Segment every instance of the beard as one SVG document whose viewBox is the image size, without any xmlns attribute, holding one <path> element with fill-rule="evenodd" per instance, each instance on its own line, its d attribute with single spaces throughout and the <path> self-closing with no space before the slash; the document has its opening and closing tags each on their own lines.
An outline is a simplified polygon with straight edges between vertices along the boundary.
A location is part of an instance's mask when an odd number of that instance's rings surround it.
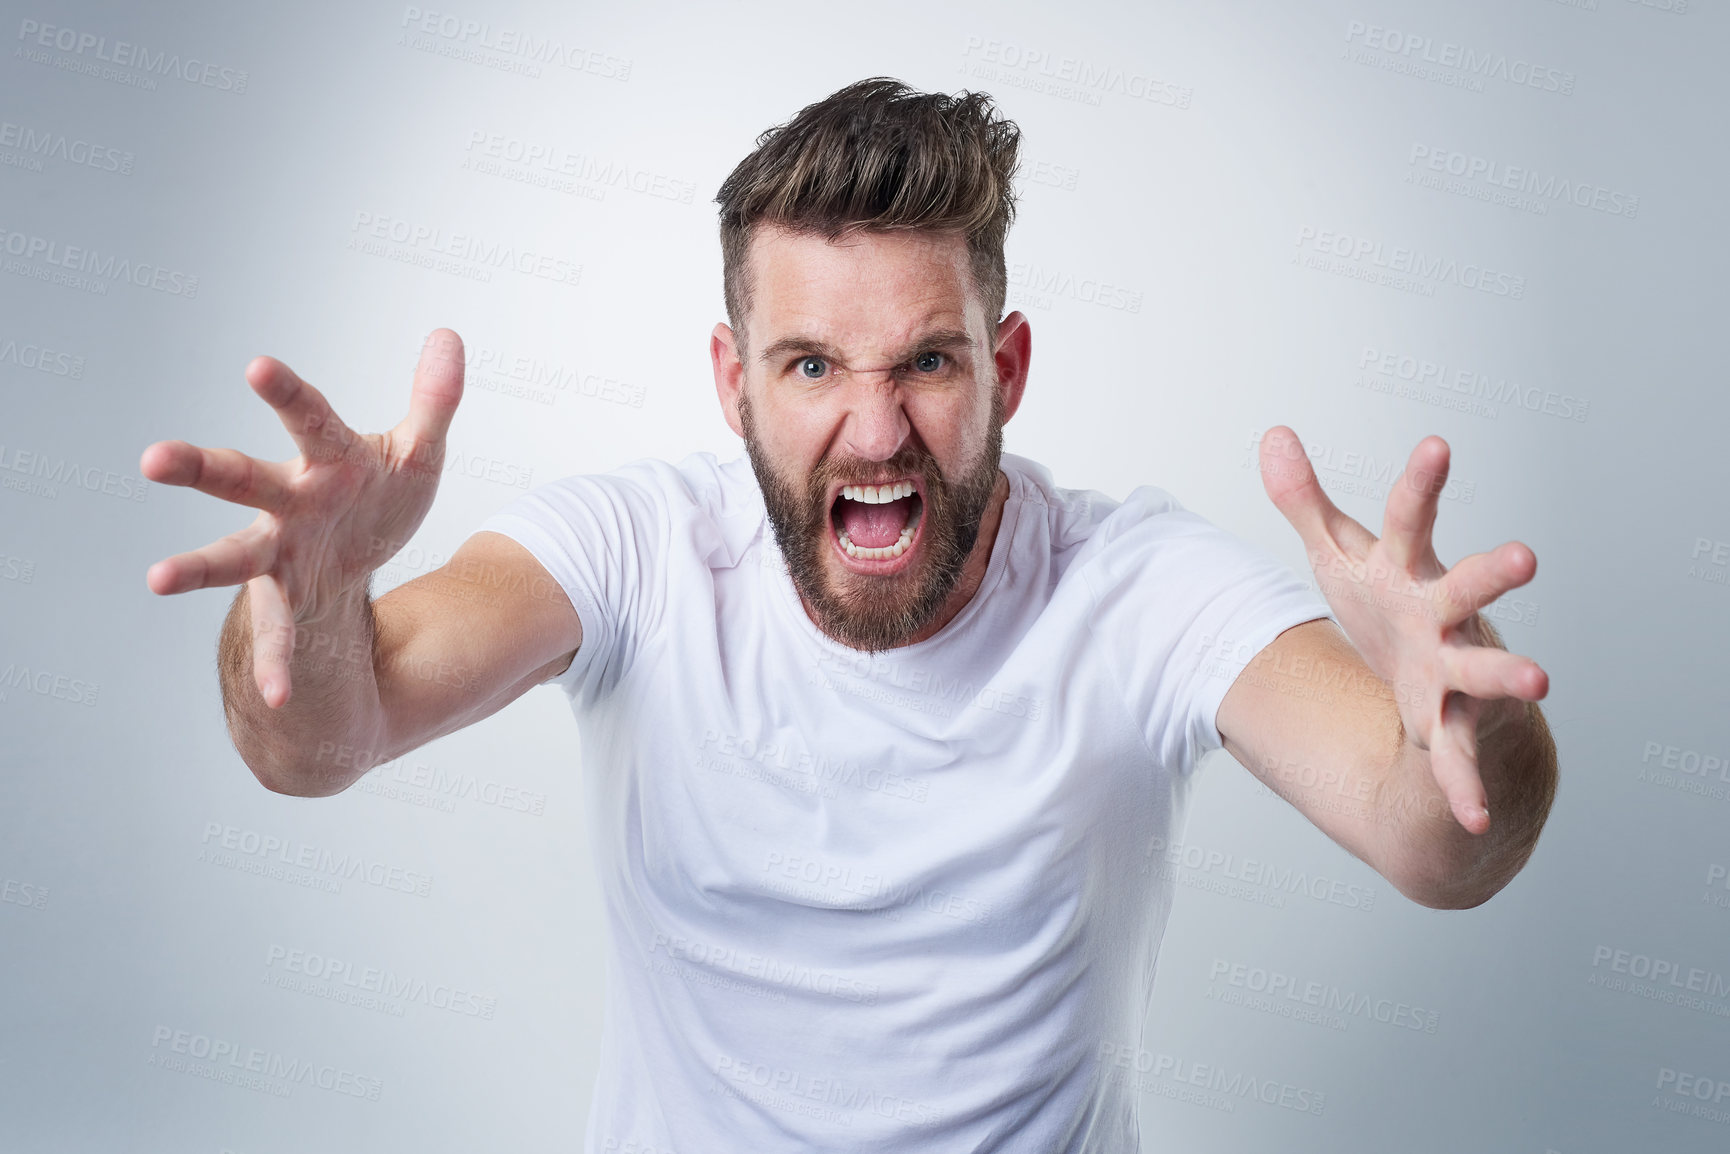
<svg viewBox="0 0 1730 1154">
<path fill-rule="evenodd" d="M 759 444 L 747 395 L 741 393 L 739 405 L 746 449 L 764 497 L 766 510 L 791 579 L 824 632 L 851 647 L 873 653 L 901 646 L 933 621 L 958 583 L 974 545 L 996 484 L 1002 452 L 1003 403 L 1001 393 L 994 387 L 986 443 L 977 459 L 953 482 L 944 477 L 929 451 L 908 446 L 884 463 L 855 458 L 832 457 L 821 460 L 803 488 L 781 477 Z M 832 583 L 827 568 L 832 507 L 824 500 L 834 482 L 885 475 L 921 477 L 921 511 L 915 563 L 904 571 L 886 577 L 847 573 Z"/>
</svg>

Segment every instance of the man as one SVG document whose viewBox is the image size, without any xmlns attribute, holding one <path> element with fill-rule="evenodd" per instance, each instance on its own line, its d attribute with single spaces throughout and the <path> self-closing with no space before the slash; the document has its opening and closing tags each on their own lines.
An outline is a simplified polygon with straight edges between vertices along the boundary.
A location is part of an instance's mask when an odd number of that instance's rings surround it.
<svg viewBox="0 0 1730 1154">
<path fill-rule="evenodd" d="M 248 365 L 248 381 L 281 415 L 303 456 L 287 467 L 170 441 L 145 450 L 144 474 L 262 510 L 253 527 L 149 571 L 157 593 L 245 582 L 225 625 L 219 665 L 236 747 L 267 788 L 310 797 L 338 793 L 367 769 L 491 714 L 536 684 L 557 683 L 572 699 L 609 933 L 610 1003 L 587 1149 L 1134 1151 L 1136 1097 L 1101 1054 L 1139 1036 L 1172 892 L 1146 850 L 1178 829 L 1194 764 L 1220 745 L 1413 900 L 1449 909 L 1485 902 L 1529 857 L 1555 791 L 1554 749 L 1535 703 L 1548 689 L 1542 669 L 1503 650 L 1476 609 L 1532 577 L 1532 552 L 1516 542 L 1444 569 L 1429 544 L 1448 449 L 1435 437 L 1415 449 L 1377 539 L 1331 505 L 1289 428 L 1270 430 L 1260 450 L 1267 492 L 1303 536 L 1326 602 L 1286 568 L 1145 485 L 1123 501 L 1057 486 L 1043 466 L 1000 449 L 1026 384 L 1032 342 L 1026 317 L 1002 312 L 1018 133 L 978 93 L 950 99 L 879 79 L 850 85 L 763 136 L 719 191 L 727 316 L 710 340 L 717 396 L 747 458 L 650 461 L 540 486 L 489 518 L 446 567 L 369 601 L 367 577 L 407 540 L 429 508 L 463 373 L 460 342 L 439 329 L 422 352 L 407 418 L 387 435 L 355 435 L 311 386 L 269 357 Z M 321 763 L 315 749 L 363 751 Z"/>
</svg>

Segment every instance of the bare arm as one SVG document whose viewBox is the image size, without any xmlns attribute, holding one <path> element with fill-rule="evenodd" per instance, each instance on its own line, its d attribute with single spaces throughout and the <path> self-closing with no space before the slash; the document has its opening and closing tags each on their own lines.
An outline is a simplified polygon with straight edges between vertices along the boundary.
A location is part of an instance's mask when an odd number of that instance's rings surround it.
<svg viewBox="0 0 1730 1154">
<path fill-rule="evenodd" d="M 363 589 L 338 603 L 325 619 L 299 624 L 289 672 L 296 692 L 284 706 L 271 710 L 255 685 L 246 589 L 237 596 L 221 635 L 218 663 L 230 733 L 243 759 L 268 789 L 298 796 L 329 796 L 345 789 L 370 768 L 485 718 L 568 667 L 582 641 L 580 623 L 566 593 L 527 550 L 506 535 L 483 531 L 470 538 L 443 568 L 394 589 L 374 603 Z"/>
<path fill-rule="evenodd" d="M 291 462 L 269 463 L 230 449 L 201 449 L 182 441 L 155 442 L 143 452 L 140 469 L 151 480 L 188 487 L 260 511 L 251 525 L 211 544 L 158 562 L 146 574 L 150 589 L 164 595 L 223 585 L 242 585 L 222 630 L 218 659 L 224 706 L 237 749 L 263 785 L 278 792 L 320 797 L 341 791 L 372 766 L 491 714 L 530 687 L 567 667 L 582 638 L 569 598 L 527 550 L 499 533 L 476 533 L 446 566 L 371 602 L 370 575 L 409 540 L 432 504 L 444 459 L 445 437 L 463 390 L 464 349 L 456 333 L 440 328 L 429 336 L 415 371 L 408 415 L 386 434 L 359 435 L 343 423 L 320 392 L 275 358 L 255 357 L 245 374 L 254 391 L 274 408 L 301 453 Z"/>
<path fill-rule="evenodd" d="M 1532 854 L 1554 797 L 1558 774 L 1555 747 L 1537 703 L 1506 698 L 1488 702 L 1476 721 L 1477 763 L 1493 821 L 1485 833 L 1471 834 L 1455 819 L 1449 797 L 1437 781 L 1429 752 L 1412 741 L 1401 719 L 1398 698 L 1415 695 L 1418 687 L 1394 685 L 1374 673 L 1333 622 L 1319 619 L 1287 629 L 1259 653 L 1233 683 L 1219 709 L 1218 723 L 1229 753 L 1336 842 L 1382 874 L 1409 899 L 1433 908 L 1467 908 L 1485 902 L 1511 880 Z"/>
<path fill-rule="evenodd" d="M 1550 808 L 1558 778 L 1556 749 L 1537 702 L 1548 693 L 1548 676 L 1533 659 L 1509 653 L 1478 610 L 1535 574 L 1536 556 L 1523 543 L 1511 542 L 1444 567 L 1434 551 L 1432 532 L 1450 461 L 1449 447 L 1439 436 L 1421 440 L 1388 496 L 1380 539 L 1338 509 L 1321 489 L 1304 446 L 1289 428 L 1277 425 L 1264 436 L 1261 448 L 1262 479 L 1270 497 L 1303 538 L 1321 590 L 1345 631 L 1320 620 L 1282 632 L 1228 689 L 1216 720 L 1228 749 L 1339 843 L 1377 869 L 1413 901 L 1445 909 L 1480 905 L 1507 884 L 1530 857 Z"/>
</svg>

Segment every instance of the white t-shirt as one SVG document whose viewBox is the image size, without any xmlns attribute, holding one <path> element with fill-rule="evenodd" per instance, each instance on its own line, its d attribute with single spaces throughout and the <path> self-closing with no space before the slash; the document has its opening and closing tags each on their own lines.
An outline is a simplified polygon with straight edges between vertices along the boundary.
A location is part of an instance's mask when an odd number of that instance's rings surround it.
<svg viewBox="0 0 1730 1154">
<path fill-rule="evenodd" d="M 520 541 L 571 596 L 584 638 L 560 684 L 577 716 L 590 835 L 607 914 L 610 998 L 585 1150 L 593 1154 L 858 1151 L 1135 1152 L 1136 1090 L 1102 1053 L 1139 1043 L 1173 885 L 1150 867 L 1149 840 L 1179 834 L 1194 763 L 1220 744 L 1215 711 L 1238 670 L 1281 631 L 1330 611 L 1292 570 L 1146 485 L 1119 502 L 1097 492 L 1058 488 L 1043 465 L 1009 453 L 1001 461 L 1011 486 L 982 586 L 957 616 L 930 639 L 871 657 L 824 636 L 805 614 L 782 562 L 749 461 L 696 453 L 677 464 L 644 459 L 607 474 L 569 477 L 531 489 L 481 525 Z"/>
</svg>

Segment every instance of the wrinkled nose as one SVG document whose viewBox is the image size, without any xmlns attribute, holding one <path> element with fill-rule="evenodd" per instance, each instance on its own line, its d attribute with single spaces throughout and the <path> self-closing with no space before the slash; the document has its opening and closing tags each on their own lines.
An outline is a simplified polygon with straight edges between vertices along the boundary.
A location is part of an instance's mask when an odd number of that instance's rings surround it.
<svg viewBox="0 0 1730 1154">
<path fill-rule="evenodd" d="M 850 402 L 841 440 L 844 448 L 851 454 L 867 460 L 879 461 L 891 458 L 906 441 L 911 427 L 904 410 L 902 394 L 894 379 L 892 369 L 878 372 L 856 374 L 851 382 Z"/>
</svg>

